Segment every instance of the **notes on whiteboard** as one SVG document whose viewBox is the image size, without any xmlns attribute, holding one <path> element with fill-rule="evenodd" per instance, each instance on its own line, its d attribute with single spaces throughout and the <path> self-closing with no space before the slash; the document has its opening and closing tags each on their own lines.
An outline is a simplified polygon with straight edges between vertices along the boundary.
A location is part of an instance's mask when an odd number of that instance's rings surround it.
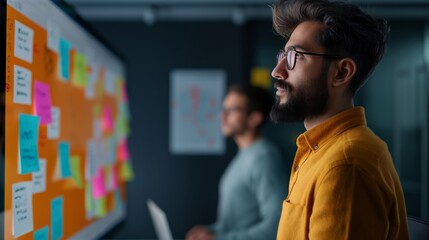
<svg viewBox="0 0 429 240">
<path fill-rule="evenodd" d="M 39 164 L 38 143 L 38 139 L 39 125 L 40 119 L 38 116 L 34 116 L 25 114 L 19 114 L 19 136 L 18 151 L 19 159 L 18 170 L 20 174 L 24 174 L 39 171 Z"/>
<path fill-rule="evenodd" d="M 12 185 L 12 200 L 13 222 L 13 235 L 15 238 L 25 234 L 29 232 L 33 231 L 33 221 L 32 198 L 32 182 L 28 181 L 29 182 L 24 182 L 16 183 Z"/>
<path fill-rule="evenodd" d="M 33 186 L 33 193 L 38 193 L 46 191 L 46 163 L 47 165 L 46 159 L 40 159 L 39 162 L 39 171 L 35 172 L 33 172 L 32 180 Z"/>
<path fill-rule="evenodd" d="M 62 38 L 60 40 L 60 77 L 64 80 L 69 80 L 70 74 L 70 56 L 71 44 L 66 40 Z"/>
<path fill-rule="evenodd" d="M 52 51 L 58 52 L 60 43 L 60 28 L 54 22 L 50 21 L 48 21 L 47 26 L 47 32 L 48 42 L 47 44 L 49 49 L 54 50 Z"/>
<path fill-rule="evenodd" d="M 56 107 L 51 107 L 51 113 L 52 121 L 49 125 L 48 123 L 47 132 L 47 138 L 50 139 L 58 139 L 60 136 L 60 108 Z"/>
<path fill-rule="evenodd" d="M 49 240 L 49 226 L 44 226 L 46 227 L 41 228 L 34 232 L 33 239 L 34 240 Z"/>
<path fill-rule="evenodd" d="M 14 65 L 14 93 L 13 102 L 16 103 L 28 105 L 31 105 L 32 96 L 31 92 L 32 88 L 32 72 L 29 70 L 23 67 L 17 66 L 19 65 Z"/>
<path fill-rule="evenodd" d="M 51 200 L 51 218 L 52 238 L 53 240 L 57 240 L 62 238 L 63 234 L 63 225 L 64 221 L 63 216 L 63 205 L 64 201 L 62 196 Z"/>
<path fill-rule="evenodd" d="M 46 125 L 52 122 L 52 105 L 50 91 L 50 86 L 47 84 L 36 80 L 34 85 L 35 111 L 38 116 L 40 116 L 40 124 L 42 125 Z"/>
<path fill-rule="evenodd" d="M 33 46 L 34 32 L 32 29 L 18 21 L 15 20 L 15 39 L 14 54 L 16 57 L 26 61 L 30 63 L 32 63 L 33 51 Z"/>
<path fill-rule="evenodd" d="M 59 145 L 59 154 L 60 170 L 61 178 L 66 178 L 71 177 L 70 155 L 70 146 L 68 142 L 60 142 Z"/>
</svg>

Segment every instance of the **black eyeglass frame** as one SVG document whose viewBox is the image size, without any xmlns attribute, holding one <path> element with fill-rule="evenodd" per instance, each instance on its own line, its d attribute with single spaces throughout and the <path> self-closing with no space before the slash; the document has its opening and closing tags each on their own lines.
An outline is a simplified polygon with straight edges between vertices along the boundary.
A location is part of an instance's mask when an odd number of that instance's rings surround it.
<svg viewBox="0 0 429 240">
<path fill-rule="evenodd" d="M 320 56 L 333 59 L 337 59 L 346 58 L 343 56 L 337 55 L 325 54 L 309 52 L 305 52 L 297 50 L 296 49 L 295 47 L 290 47 L 285 51 L 282 49 L 280 49 L 277 55 L 277 64 L 285 58 L 286 58 L 287 66 L 288 70 L 293 70 L 295 66 L 296 62 L 296 54 L 293 57 L 293 61 L 291 64 L 288 57 L 289 52 L 293 51 L 296 53 L 297 53 L 305 55 L 309 55 Z"/>
</svg>

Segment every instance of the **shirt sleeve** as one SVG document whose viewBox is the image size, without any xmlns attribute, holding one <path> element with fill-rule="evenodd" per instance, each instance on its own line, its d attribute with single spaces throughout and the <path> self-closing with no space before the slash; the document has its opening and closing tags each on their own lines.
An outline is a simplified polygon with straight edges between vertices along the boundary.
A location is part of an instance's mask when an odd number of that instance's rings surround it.
<svg viewBox="0 0 429 240">
<path fill-rule="evenodd" d="M 325 174 L 320 184 L 316 185 L 313 208 L 310 218 L 309 235 L 309 239 L 318 239 L 322 240 L 327 239 L 386 239 L 389 227 L 388 224 L 389 211 L 392 203 L 386 200 L 385 193 L 369 174 L 365 173 L 356 166 L 350 165 L 341 165 L 332 168 Z"/>
<path fill-rule="evenodd" d="M 226 233 L 218 232 L 216 235 L 216 239 L 229 240 L 239 240 L 243 239 L 250 240 L 275 239 L 281 212 L 282 202 L 286 196 L 288 187 L 287 171 L 279 156 L 271 152 L 271 156 L 264 154 L 255 159 L 249 182 L 249 187 L 254 194 L 258 202 L 261 219 L 249 228 L 231 231 Z"/>
</svg>

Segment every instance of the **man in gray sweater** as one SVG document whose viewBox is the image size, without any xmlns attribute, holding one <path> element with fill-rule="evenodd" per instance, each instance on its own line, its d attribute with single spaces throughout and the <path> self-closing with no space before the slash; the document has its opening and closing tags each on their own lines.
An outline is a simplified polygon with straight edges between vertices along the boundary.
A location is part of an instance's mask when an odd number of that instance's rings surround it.
<svg viewBox="0 0 429 240">
<path fill-rule="evenodd" d="M 239 86 L 231 86 L 223 102 L 222 123 L 223 134 L 228 137 L 232 137 L 238 146 L 239 151 L 222 176 L 219 187 L 219 202 L 216 222 L 208 226 L 198 225 L 192 228 L 186 235 L 186 240 L 210 240 L 214 239 L 237 240 L 243 239 L 248 240 L 275 239 L 282 203 L 287 193 L 289 177 L 279 152 L 271 143 L 262 137 L 261 132 L 262 126 L 266 120 L 272 105 L 272 98 L 268 92 L 262 88 L 250 86 L 243 87 Z"/>
</svg>

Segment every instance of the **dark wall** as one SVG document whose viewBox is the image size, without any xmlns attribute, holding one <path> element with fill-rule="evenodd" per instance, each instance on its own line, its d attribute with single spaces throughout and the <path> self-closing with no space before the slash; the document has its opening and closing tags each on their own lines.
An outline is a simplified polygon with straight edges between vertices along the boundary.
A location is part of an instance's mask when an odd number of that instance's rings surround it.
<svg viewBox="0 0 429 240">
<path fill-rule="evenodd" d="M 226 70 L 228 83 L 247 82 L 244 55 L 243 29 L 228 22 L 222 23 L 158 23 L 153 26 L 147 26 L 142 23 L 91 23 L 103 37 L 126 58 L 128 74 L 127 80 L 131 114 L 131 135 L 129 139 L 129 145 L 136 178 L 127 185 L 127 220 L 105 236 L 110 239 L 138 239 L 155 238 L 155 232 L 146 205 L 146 199 L 152 199 L 166 212 L 174 238 L 183 238 L 189 228 L 198 223 L 208 224 L 215 220 L 216 214 L 218 181 L 223 171 L 236 151 L 236 146 L 228 139 L 227 144 L 227 153 L 222 156 L 177 156 L 169 153 L 169 96 L 170 92 L 169 75 L 171 70 L 177 68 L 220 68 Z"/>
</svg>

